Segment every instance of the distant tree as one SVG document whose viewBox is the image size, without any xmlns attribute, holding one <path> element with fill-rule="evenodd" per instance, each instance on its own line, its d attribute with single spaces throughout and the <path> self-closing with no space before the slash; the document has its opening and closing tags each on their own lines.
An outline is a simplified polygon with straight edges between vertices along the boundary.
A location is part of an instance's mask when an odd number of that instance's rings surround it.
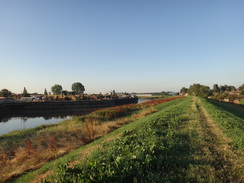
<svg viewBox="0 0 244 183">
<path fill-rule="evenodd" d="M 24 86 L 23 94 L 22 92 L 22 97 L 30 97 L 30 95 L 27 91 L 25 87 Z"/>
<path fill-rule="evenodd" d="M 234 86 L 229 86 L 230 91 L 236 91 L 236 87 Z"/>
<path fill-rule="evenodd" d="M 219 92 L 220 90 L 219 86 L 217 85 L 219 84 L 214 84 L 213 87 L 213 92 Z"/>
<path fill-rule="evenodd" d="M 168 96 L 170 94 L 168 92 L 164 91 L 163 90 L 160 94 L 163 96 Z"/>
<path fill-rule="evenodd" d="M 45 87 L 44 94 L 44 95 L 48 95 L 46 88 Z"/>
<path fill-rule="evenodd" d="M 184 87 L 180 90 L 180 93 L 187 93 L 187 91 L 188 89 Z"/>
<path fill-rule="evenodd" d="M 73 83 L 71 88 L 74 93 L 75 91 L 75 94 L 82 94 L 85 90 L 85 88 L 81 83 L 77 82 L 75 83 Z"/>
<path fill-rule="evenodd" d="M 220 88 L 220 92 L 224 92 L 227 91 L 227 87 L 229 86 L 225 85 L 221 85 Z"/>
<path fill-rule="evenodd" d="M 240 93 L 240 95 L 244 95 L 244 91 L 243 89 Z"/>
<path fill-rule="evenodd" d="M 2 89 L 0 92 L 0 97 L 10 97 L 12 94 L 12 92 L 7 89 Z"/>
<path fill-rule="evenodd" d="M 193 86 L 192 84 L 188 90 L 188 93 L 193 96 L 197 96 L 206 98 L 211 95 L 212 95 L 212 93 L 209 87 L 207 86 L 202 85 L 198 84 L 193 84 Z"/>
<path fill-rule="evenodd" d="M 54 95 L 60 95 L 62 91 L 62 86 L 58 84 L 55 84 L 55 85 L 51 87 L 51 90 Z"/>
<path fill-rule="evenodd" d="M 112 90 L 111 93 L 111 98 L 115 98 L 116 97 L 116 93 L 115 90 Z M 127 94 L 125 91 L 125 96 Z"/>
<path fill-rule="evenodd" d="M 241 85 L 241 87 L 240 85 L 238 89 L 240 90 L 244 90 L 244 84 Z"/>
</svg>

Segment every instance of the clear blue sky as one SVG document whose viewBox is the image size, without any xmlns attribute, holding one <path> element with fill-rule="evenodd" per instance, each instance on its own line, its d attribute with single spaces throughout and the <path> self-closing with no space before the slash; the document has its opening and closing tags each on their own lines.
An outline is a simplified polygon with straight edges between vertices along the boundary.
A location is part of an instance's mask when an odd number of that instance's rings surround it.
<svg viewBox="0 0 244 183">
<path fill-rule="evenodd" d="M 104 93 L 112 90 L 124 92 L 138 92 L 179 91 L 183 86 L 188 87 L 194 83 L 200 83 L 211 87 L 216 83 L 220 85 L 233 85 L 237 87 L 244 83 L 244 1 L 240 0 L 135 0 L 46 0 L 35 1 L 31 0 L 0 0 L 0 90 L 6 88 L 13 92 L 20 93 L 25 86 L 27 91 L 43 93 L 45 88 L 49 91 L 54 84 L 61 84 L 64 90 L 71 90 L 71 85 L 75 82 L 81 82 L 85 87 L 87 93 Z"/>
</svg>

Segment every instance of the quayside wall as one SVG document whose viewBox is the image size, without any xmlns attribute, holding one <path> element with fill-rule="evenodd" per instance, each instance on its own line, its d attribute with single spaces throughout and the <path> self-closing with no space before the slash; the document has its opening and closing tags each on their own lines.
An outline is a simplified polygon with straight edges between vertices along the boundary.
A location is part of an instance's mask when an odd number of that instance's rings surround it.
<svg viewBox="0 0 244 183">
<path fill-rule="evenodd" d="M 20 116 L 28 115 L 29 116 L 34 115 L 34 116 L 56 112 L 61 113 L 59 114 L 64 114 L 68 111 L 88 113 L 98 109 L 105 108 L 122 105 L 135 103 L 139 102 L 137 98 L 120 98 L 118 99 L 101 100 L 91 101 L 63 101 L 41 102 L 24 102 L 4 103 L 0 103 L 0 116 L 10 115 L 13 116 L 19 115 Z"/>
</svg>

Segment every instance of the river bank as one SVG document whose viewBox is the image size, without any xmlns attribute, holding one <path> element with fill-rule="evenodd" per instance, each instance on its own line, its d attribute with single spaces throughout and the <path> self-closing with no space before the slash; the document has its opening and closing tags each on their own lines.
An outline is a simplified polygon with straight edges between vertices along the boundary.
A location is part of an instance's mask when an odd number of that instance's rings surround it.
<svg viewBox="0 0 244 183">
<path fill-rule="evenodd" d="M 2 170 L 2 176 L 0 176 L 0 181 L 7 180 L 20 175 L 25 172 L 41 167 L 45 163 L 57 158 L 72 150 L 84 145 L 122 126 L 131 122 L 136 119 L 141 118 L 156 111 L 154 106 L 172 100 L 180 98 L 179 96 L 174 98 L 170 98 L 146 102 L 141 104 L 132 104 L 109 108 L 98 110 L 84 116 L 74 118 L 70 120 L 67 120 L 57 124 L 51 125 L 45 125 L 34 128 L 0 136 L 0 159 L 0 167 Z"/>
<path fill-rule="evenodd" d="M 80 116 L 88 114 L 97 109 L 105 108 L 127 104 L 135 103 L 139 102 L 137 98 L 121 98 L 117 99 L 89 101 L 69 101 L 37 102 L 22 102 L 0 103 L 0 135 L 6 134 L 12 131 L 17 130 L 22 130 L 36 127 L 37 126 L 47 124 L 53 124 L 62 121 L 62 119 L 70 119 L 74 116 Z"/>
</svg>

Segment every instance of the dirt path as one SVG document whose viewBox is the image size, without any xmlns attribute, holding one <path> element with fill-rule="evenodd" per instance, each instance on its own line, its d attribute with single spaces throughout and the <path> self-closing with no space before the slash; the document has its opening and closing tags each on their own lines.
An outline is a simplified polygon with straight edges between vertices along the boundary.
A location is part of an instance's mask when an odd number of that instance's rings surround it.
<svg viewBox="0 0 244 183">
<path fill-rule="evenodd" d="M 218 126 L 209 115 L 205 108 L 201 106 L 201 102 L 198 98 L 193 98 L 193 107 L 198 111 L 199 117 L 199 123 L 197 131 L 201 139 L 200 143 L 202 147 L 203 157 L 211 164 L 212 170 L 212 174 L 216 177 L 222 182 L 244 182 L 244 163 L 242 158 L 238 157 L 237 153 L 233 151 L 229 145 L 232 140 L 226 137 Z"/>
</svg>

